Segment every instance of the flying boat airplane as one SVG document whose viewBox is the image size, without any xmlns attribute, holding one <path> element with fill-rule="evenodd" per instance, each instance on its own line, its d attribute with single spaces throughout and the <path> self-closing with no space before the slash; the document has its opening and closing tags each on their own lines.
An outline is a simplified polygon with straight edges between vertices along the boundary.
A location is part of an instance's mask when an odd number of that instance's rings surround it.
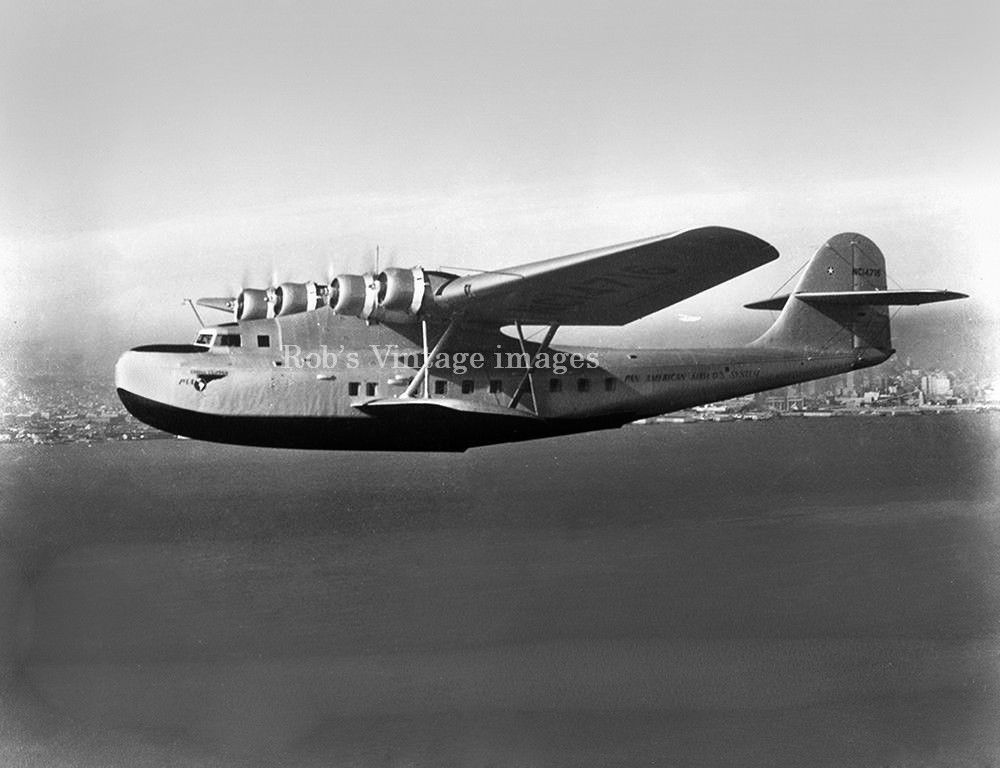
<svg viewBox="0 0 1000 768">
<path fill-rule="evenodd" d="M 377 274 L 342 274 L 330 282 L 284 283 L 271 289 L 243 289 L 236 298 L 199 299 L 196 304 L 230 313 L 232 321 L 201 329 L 193 344 L 139 346 L 123 354 L 116 365 L 116 390 L 128 410 L 140 420 L 174 434 L 209 441 L 271 447 L 356 450 L 462 451 L 472 447 L 618 427 L 642 418 L 876 365 L 893 355 L 888 307 L 965 298 L 964 294 L 941 290 L 888 290 L 884 256 L 874 242 L 857 233 L 836 234 L 815 253 L 792 292 L 745 306 L 781 312 L 769 330 L 745 347 L 707 349 L 614 349 L 560 345 L 554 340 L 559 326 L 622 326 L 777 259 L 776 248 L 751 234 L 723 227 L 702 227 L 504 269 L 463 275 L 441 270 L 387 268 Z M 525 338 L 525 325 L 547 327 L 541 342 Z"/>
</svg>

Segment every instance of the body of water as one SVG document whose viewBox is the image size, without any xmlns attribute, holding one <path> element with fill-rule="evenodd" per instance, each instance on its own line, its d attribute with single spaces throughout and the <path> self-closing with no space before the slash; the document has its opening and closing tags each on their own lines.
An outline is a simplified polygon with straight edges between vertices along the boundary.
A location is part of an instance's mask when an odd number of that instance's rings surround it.
<svg viewBox="0 0 1000 768">
<path fill-rule="evenodd" d="M 775 419 L 768 422 L 649 426 L 443 455 L 320 453 L 242 448 L 176 440 L 82 446 L 1 446 L 0 763 L 7 765 L 575 766 L 580 765 L 993 765 L 1000 757 L 1000 518 L 997 485 L 999 420 L 994 413 L 878 419 Z"/>
</svg>

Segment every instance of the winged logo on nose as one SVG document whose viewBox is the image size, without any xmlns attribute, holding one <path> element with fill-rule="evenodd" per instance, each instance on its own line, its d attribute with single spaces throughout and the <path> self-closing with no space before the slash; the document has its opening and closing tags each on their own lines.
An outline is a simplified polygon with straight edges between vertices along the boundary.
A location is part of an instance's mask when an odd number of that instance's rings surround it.
<svg viewBox="0 0 1000 768">
<path fill-rule="evenodd" d="M 193 372 L 194 375 L 190 382 L 195 389 L 200 392 L 204 390 L 210 382 L 227 376 L 227 372 Z"/>
</svg>

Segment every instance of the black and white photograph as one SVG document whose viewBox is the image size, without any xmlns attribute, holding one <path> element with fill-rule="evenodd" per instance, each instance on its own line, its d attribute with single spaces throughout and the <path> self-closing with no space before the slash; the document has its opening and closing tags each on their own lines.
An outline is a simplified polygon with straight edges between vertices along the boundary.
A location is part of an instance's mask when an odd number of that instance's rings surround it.
<svg viewBox="0 0 1000 768">
<path fill-rule="evenodd" d="M 0 322 L 0 767 L 43 768 L 757 766 L 1000 767 L 1000 5 L 984 2 L 501 2 L 44 0 L 0 5 L 0 270 L 7 298 Z"/>
</svg>

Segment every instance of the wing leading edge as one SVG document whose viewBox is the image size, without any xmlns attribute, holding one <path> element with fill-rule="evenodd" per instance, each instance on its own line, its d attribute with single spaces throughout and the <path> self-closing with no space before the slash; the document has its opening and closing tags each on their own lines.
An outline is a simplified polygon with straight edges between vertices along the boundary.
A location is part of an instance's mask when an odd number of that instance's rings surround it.
<svg viewBox="0 0 1000 768">
<path fill-rule="evenodd" d="M 444 308 L 460 308 L 466 316 L 483 322 L 576 325 L 624 325 L 736 277 L 777 258 L 776 248 L 747 232 L 722 227 L 702 227 L 452 280 L 440 290 L 435 303 Z"/>
</svg>

